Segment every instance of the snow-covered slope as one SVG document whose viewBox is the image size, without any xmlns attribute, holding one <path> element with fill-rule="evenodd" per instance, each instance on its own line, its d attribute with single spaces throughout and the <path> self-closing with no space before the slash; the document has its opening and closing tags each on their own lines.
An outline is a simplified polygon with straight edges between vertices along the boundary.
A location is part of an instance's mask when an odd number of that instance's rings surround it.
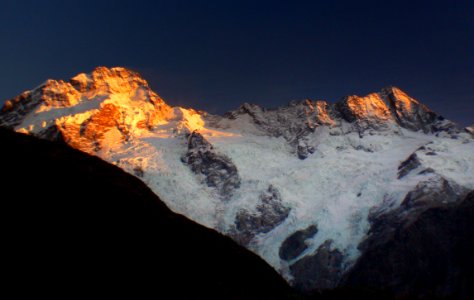
<svg viewBox="0 0 474 300">
<path fill-rule="evenodd" d="M 468 130 L 463 131 L 399 89 L 391 87 L 364 97 L 349 96 L 334 104 L 321 101 L 304 100 L 271 110 L 247 103 L 223 117 L 167 105 L 138 74 L 125 69 L 99 67 L 90 74 L 80 74 L 68 82 L 52 80 L 7 102 L 0 113 L 0 125 L 43 138 L 64 141 L 73 147 L 102 158 L 141 178 L 172 210 L 230 236 L 263 257 L 288 280 L 303 289 L 333 288 L 361 255 L 360 245 L 367 238 L 373 219 L 399 210 L 415 192 L 446 194 L 454 202 L 474 188 L 474 140 Z"/>
<path fill-rule="evenodd" d="M 467 132 L 474 136 L 474 123 L 473 125 L 466 127 L 465 130 Z"/>
</svg>

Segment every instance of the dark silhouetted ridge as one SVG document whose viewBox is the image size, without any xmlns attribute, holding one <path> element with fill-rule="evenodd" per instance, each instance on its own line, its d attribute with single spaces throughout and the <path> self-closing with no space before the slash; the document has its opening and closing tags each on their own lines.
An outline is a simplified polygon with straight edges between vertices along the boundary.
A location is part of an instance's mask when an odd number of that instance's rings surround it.
<svg viewBox="0 0 474 300">
<path fill-rule="evenodd" d="M 2 169 L 3 176 L 1 201 L 5 234 L 2 241 L 3 255 L 2 268 L 7 279 L 6 283 L 17 295 L 56 296 L 67 298 L 74 296 L 145 296 L 158 299 L 207 299 L 211 298 L 230 299 L 274 299 L 288 297 L 292 292 L 284 280 L 259 257 L 239 246 L 230 239 L 170 211 L 144 183 L 114 166 L 61 144 L 46 141 L 0 129 Z"/>
</svg>

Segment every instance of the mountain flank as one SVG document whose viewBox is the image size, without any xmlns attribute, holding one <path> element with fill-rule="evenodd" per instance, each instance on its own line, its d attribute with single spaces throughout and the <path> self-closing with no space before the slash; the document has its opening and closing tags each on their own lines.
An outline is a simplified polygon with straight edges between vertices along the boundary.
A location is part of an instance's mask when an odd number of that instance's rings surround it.
<svg viewBox="0 0 474 300">
<path fill-rule="evenodd" d="M 76 296 L 142 296 L 175 299 L 282 299 L 294 294 L 286 283 L 273 269 L 257 256 L 239 246 L 230 239 L 169 210 L 151 190 L 138 179 L 96 157 L 90 156 L 67 146 L 0 129 L 2 168 L 2 210 L 5 234 L 3 240 L 3 270 L 7 277 L 7 285 L 17 294 L 69 297 Z"/>
</svg>

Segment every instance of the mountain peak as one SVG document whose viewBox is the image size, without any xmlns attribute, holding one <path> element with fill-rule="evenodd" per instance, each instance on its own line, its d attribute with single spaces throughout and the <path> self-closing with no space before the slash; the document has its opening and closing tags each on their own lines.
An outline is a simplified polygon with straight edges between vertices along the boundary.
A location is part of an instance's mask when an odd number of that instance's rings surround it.
<svg viewBox="0 0 474 300">
<path fill-rule="evenodd" d="M 387 132 L 399 132 L 399 126 L 415 131 L 421 130 L 426 133 L 453 128 L 453 124 L 447 121 L 439 122 L 439 116 L 397 87 L 390 86 L 377 93 L 372 93 L 365 96 L 350 95 L 332 106 L 326 102 L 306 99 L 301 101 L 292 101 L 288 105 L 273 109 L 267 109 L 254 104 L 245 103 L 238 109 L 223 116 L 208 117 L 205 113 L 178 107 L 172 108 L 148 86 L 148 82 L 136 72 L 122 67 L 114 67 L 110 68 L 101 66 L 88 73 L 80 73 L 67 81 L 50 79 L 38 87 L 6 102 L 0 115 L 0 126 L 7 127 L 23 132 L 44 136 L 64 139 L 75 147 L 87 152 L 92 152 L 125 142 L 129 142 L 132 137 L 146 135 L 153 131 L 167 135 L 171 135 L 203 129 L 212 131 L 209 126 L 223 119 L 231 120 L 241 119 L 238 131 L 242 128 L 259 131 L 272 136 L 283 136 L 297 150 L 299 157 L 306 157 L 314 149 L 305 138 L 319 126 L 342 126 L 343 121 L 349 123 L 348 130 L 358 131 L 361 136 L 365 130 Z M 216 126 L 225 128 L 227 125 L 225 120 Z"/>
<path fill-rule="evenodd" d="M 247 104 L 224 116 L 214 116 L 188 109 L 169 106 L 153 92 L 139 75 L 126 69 L 101 67 L 87 74 L 80 74 L 68 81 L 52 80 L 11 100 L 0 114 L 0 125 L 45 139 L 61 139 L 69 146 L 97 156 L 138 176 L 160 195 L 170 208 L 204 225 L 217 229 L 256 251 L 297 286 L 307 289 L 333 287 L 344 280 L 341 276 L 364 254 L 365 242 L 374 232 L 384 240 L 405 223 L 414 220 L 426 207 L 417 205 L 429 202 L 426 197 L 417 197 L 428 187 L 438 183 L 442 188 L 427 196 L 457 198 L 465 191 L 457 185 L 474 190 L 474 139 L 468 132 L 456 132 L 449 121 L 443 119 L 398 88 L 391 87 L 363 96 L 351 95 L 332 105 L 324 101 L 304 100 L 273 109 Z M 394 222 L 380 223 L 378 217 L 405 204 L 409 210 L 395 211 Z M 296 248 L 286 251 L 288 243 Z"/>
<path fill-rule="evenodd" d="M 88 74 L 82 73 L 75 76 L 68 81 L 50 79 L 35 89 L 28 91 L 13 99 L 6 102 L 0 118 L 0 125 L 12 128 L 18 131 L 37 134 L 52 134 L 68 141 L 76 147 L 87 152 L 124 141 L 128 140 L 130 133 L 143 130 L 148 130 L 166 121 L 172 113 L 172 109 L 165 103 L 163 99 L 150 89 L 147 82 L 136 72 L 120 67 L 109 68 L 103 67 L 98 67 Z"/>
<path fill-rule="evenodd" d="M 439 116 L 426 106 L 417 100 L 411 97 L 407 93 L 396 87 L 389 87 L 382 89 L 380 95 L 387 101 L 394 116 L 399 125 L 405 128 L 413 130 L 422 130 L 425 132 L 430 132 L 434 130 L 430 126 L 437 120 Z"/>
<path fill-rule="evenodd" d="M 150 88 L 146 80 L 142 78 L 139 74 L 133 71 L 120 67 L 106 68 L 108 67 L 98 67 L 88 74 L 82 73 L 75 76 L 68 81 L 49 79 L 38 87 L 30 91 L 27 91 L 16 97 L 10 100 L 6 101 L 2 111 L 6 112 L 24 109 L 27 106 L 32 109 L 41 106 L 40 111 L 45 111 L 54 108 L 67 107 L 71 107 L 87 100 L 102 100 L 109 98 L 113 95 L 122 95 L 126 98 L 133 100 L 144 100 L 152 103 L 157 106 L 161 106 L 165 105 L 164 101 L 154 92 Z"/>
<path fill-rule="evenodd" d="M 361 132 L 367 129 L 387 129 L 392 128 L 398 131 L 395 127 L 399 126 L 410 130 L 417 131 L 421 130 L 426 133 L 433 133 L 438 131 L 455 130 L 456 125 L 440 116 L 434 112 L 425 105 L 417 100 L 411 97 L 405 92 L 399 88 L 394 86 L 390 86 L 383 88 L 379 93 L 373 93 L 363 96 L 352 95 L 344 98 L 335 104 L 335 108 L 347 122 L 355 124 L 358 130 Z"/>
<path fill-rule="evenodd" d="M 82 73 L 77 75 L 70 80 L 70 83 L 77 89 L 82 92 L 86 90 L 92 86 L 97 89 L 102 89 L 105 91 L 116 91 L 120 92 L 123 88 L 127 88 L 131 89 L 139 87 L 144 87 L 149 88 L 146 80 L 141 77 L 138 73 L 122 67 L 117 67 L 109 68 L 101 66 L 96 68 L 89 74 Z"/>
</svg>

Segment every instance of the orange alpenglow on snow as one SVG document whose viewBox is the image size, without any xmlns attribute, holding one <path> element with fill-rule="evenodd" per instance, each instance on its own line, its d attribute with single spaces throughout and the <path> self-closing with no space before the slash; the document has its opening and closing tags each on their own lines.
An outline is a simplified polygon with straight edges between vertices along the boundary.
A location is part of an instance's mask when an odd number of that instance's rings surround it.
<svg viewBox="0 0 474 300">
<path fill-rule="evenodd" d="M 0 126 L 28 133 L 47 140 L 63 140 L 70 146 L 97 156 L 140 178 L 173 210 L 205 226 L 216 229 L 255 251 L 291 282 L 300 285 L 312 280 L 311 289 L 332 288 L 340 282 L 342 272 L 359 259 L 361 246 L 368 237 L 371 213 L 393 209 L 407 202 L 405 196 L 429 186 L 439 195 L 463 190 L 461 186 L 474 190 L 474 141 L 470 129 L 465 132 L 396 88 L 390 87 L 366 96 L 349 96 L 333 104 L 317 100 L 294 101 L 285 106 L 269 109 L 247 103 L 221 116 L 185 108 L 168 106 L 137 73 L 121 68 L 100 67 L 89 74 L 79 74 L 68 82 L 52 80 L 7 102 L 0 114 Z M 321 253 L 335 255 L 337 264 L 324 271 L 329 277 L 322 280 L 307 277 L 308 259 L 318 258 Z M 308 230 L 312 235 L 302 240 L 309 248 L 292 249 L 285 246 L 294 236 Z"/>
<path fill-rule="evenodd" d="M 373 93 L 364 97 L 354 96 L 349 96 L 347 100 L 347 104 L 349 108 L 352 112 L 356 118 L 360 119 L 371 118 L 375 118 L 381 120 L 387 120 L 391 119 L 391 115 L 390 111 L 385 103 L 377 93 Z"/>
<path fill-rule="evenodd" d="M 19 96 L 7 102 L 4 107 L 4 113 L 11 111 L 13 115 L 19 111 L 35 111 L 32 116 L 23 121 L 23 125 L 15 130 L 25 133 L 38 133 L 47 129 L 50 135 L 54 135 L 63 139 L 72 146 L 92 154 L 100 149 L 111 150 L 130 140 L 131 136 L 138 136 L 147 135 L 147 132 L 154 131 L 158 137 L 166 137 L 183 130 L 188 132 L 197 131 L 214 136 L 234 136 L 230 133 L 222 133 L 218 131 L 205 129 L 205 122 L 200 114 L 194 110 L 177 107 L 173 108 L 166 104 L 161 97 L 151 90 L 147 82 L 136 73 L 121 67 L 110 68 L 99 67 L 89 74 L 82 73 L 74 77 L 68 82 L 60 80 L 49 80 L 34 90 L 25 92 Z"/>
</svg>

